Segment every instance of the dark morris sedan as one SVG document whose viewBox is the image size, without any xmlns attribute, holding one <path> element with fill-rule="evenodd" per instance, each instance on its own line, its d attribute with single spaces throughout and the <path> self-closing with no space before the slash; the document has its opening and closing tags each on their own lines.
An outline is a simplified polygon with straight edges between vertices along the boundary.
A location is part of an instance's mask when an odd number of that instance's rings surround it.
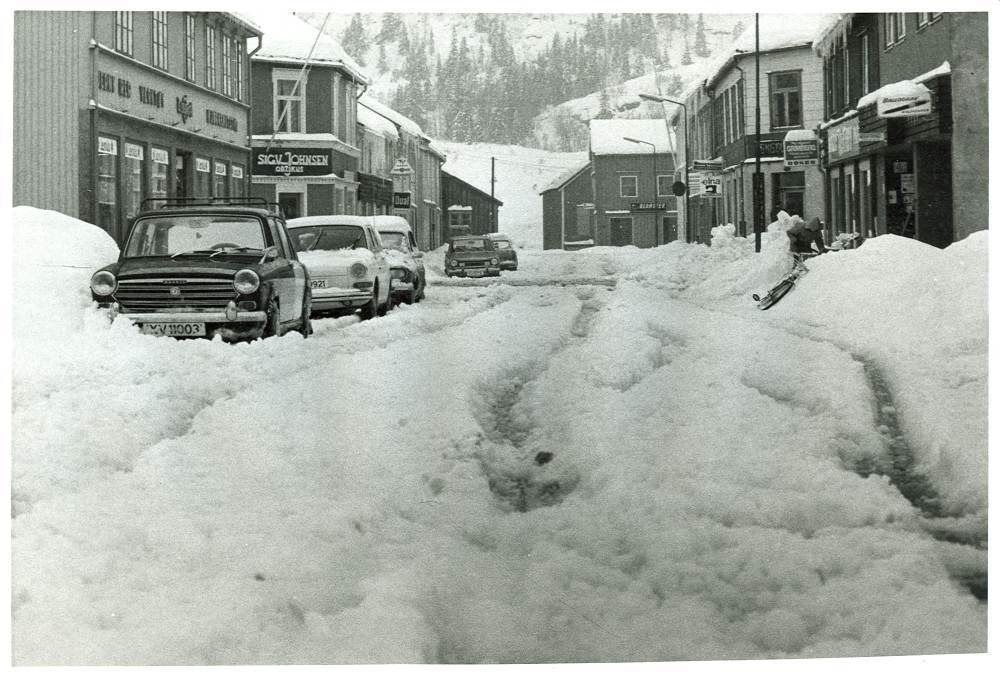
<svg viewBox="0 0 1000 677">
<path fill-rule="evenodd" d="M 310 314 L 311 295 L 308 274 L 291 245 L 283 218 L 261 198 L 177 198 L 157 201 L 166 205 L 156 209 L 144 209 L 135 218 L 118 261 L 98 270 L 91 278 L 92 298 L 102 307 L 108 308 L 111 316 L 122 315 L 138 325 L 143 333 L 180 337 L 221 336 L 228 341 L 273 336 L 295 329 L 305 336 L 311 333 Z"/>
<path fill-rule="evenodd" d="M 492 241 L 486 236 L 478 236 L 467 236 L 453 237 L 450 241 L 445 257 L 445 271 L 448 276 L 471 277 L 500 276 L 499 258 Z"/>
</svg>

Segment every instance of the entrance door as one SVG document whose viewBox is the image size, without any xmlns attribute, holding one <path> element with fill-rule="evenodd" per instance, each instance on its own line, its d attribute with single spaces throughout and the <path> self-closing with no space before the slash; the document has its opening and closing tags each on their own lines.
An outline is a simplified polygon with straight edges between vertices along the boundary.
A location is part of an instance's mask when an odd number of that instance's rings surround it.
<svg viewBox="0 0 1000 677">
<path fill-rule="evenodd" d="M 632 244 L 632 234 L 633 222 L 632 217 L 611 217 L 609 220 L 611 246 L 622 246 Z"/>
<path fill-rule="evenodd" d="M 173 193 L 174 197 L 183 198 L 189 196 L 191 183 L 191 153 L 178 150 L 175 154 L 175 159 L 174 180 Z"/>
<path fill-rule="evenodd" d="M 303 216 L 302 201 L 302 193 L 278 193 L 278 203 L 286 219 L 298 218 Z"/>
</svg>

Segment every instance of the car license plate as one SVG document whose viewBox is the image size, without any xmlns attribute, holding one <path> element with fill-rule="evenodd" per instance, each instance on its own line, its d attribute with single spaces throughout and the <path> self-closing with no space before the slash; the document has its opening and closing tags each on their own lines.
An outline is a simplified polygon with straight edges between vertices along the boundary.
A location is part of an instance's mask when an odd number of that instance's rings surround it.
<svg viewBox="0 0 1000 677">
<path fill-rule="evenodd" d="M 326 288 L 326 279 L 314 279 L 310 281 L 311 288 L 315 289 L 318 288 Z"/>
<path fill-rule="evenodd" d="M 483 269 L 470 269 L 466 271 L 468 276 L 473 277 L 481 277 L 485 274 Z"/>
<path fill-rule="evenodd" d="M 140 333 L 162 336 L 205 336 L 205 323 L 201 322 L 178 322 L 174 323 L 162 322 L 154 323 L 143 323 L 140 328 Z"/>
</svg>

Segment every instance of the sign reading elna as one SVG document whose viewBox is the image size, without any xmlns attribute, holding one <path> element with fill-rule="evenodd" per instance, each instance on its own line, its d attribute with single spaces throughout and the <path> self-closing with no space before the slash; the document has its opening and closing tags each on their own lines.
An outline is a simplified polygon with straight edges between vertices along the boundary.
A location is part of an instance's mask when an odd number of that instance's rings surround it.
<svg viewBox="0 0 1000 677">
<path fill-rule="evenodd" d="M 318 176 L 331 174 L 331 151 L 327 149 L 293 148 L 275 148 L 265 152 L 264 148 L 255 148 L 253 154 L 252 174 L 256 175 L 285 176 Z"/>
</svg>

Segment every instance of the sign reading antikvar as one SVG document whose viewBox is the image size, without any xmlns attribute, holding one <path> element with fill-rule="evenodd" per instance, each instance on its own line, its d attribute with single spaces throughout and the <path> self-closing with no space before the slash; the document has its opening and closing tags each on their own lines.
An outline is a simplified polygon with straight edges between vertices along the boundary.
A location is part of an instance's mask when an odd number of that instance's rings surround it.
<svg viewBox="0 0 1000 677">
<path fill-rule="evenodd" d="M 318 176 L 331 174 L 331 151 L 326 149 L 288 148 L 273 149 L 266 151 L 261 148 L 255 148 L 253 152 L 253 161 L 252 166 L 254 175 L 307 176 Z"/>
</svg>

